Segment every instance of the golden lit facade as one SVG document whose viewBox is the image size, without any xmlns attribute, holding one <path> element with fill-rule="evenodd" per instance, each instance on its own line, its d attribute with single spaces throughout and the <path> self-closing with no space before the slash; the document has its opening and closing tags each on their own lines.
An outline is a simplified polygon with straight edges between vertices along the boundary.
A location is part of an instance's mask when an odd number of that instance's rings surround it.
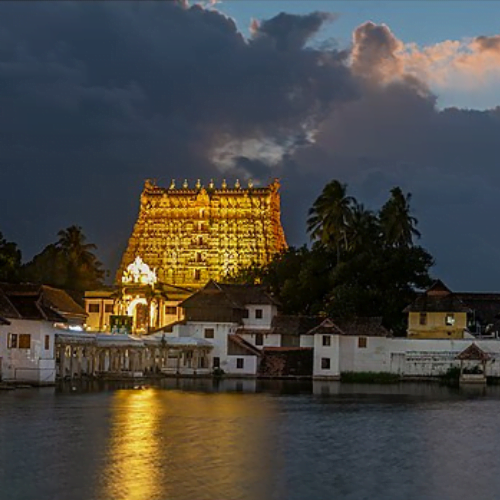
<svg viewBox="0 0 500 500">
<path fill-rule="evenodd" d="M 241 268 L 255 263 L 261 265 L 269 262 L 273 256 L 286 248 L 286 242 L 280 219 L 280 206 L 279 181 L 275 181 L 264 187 L 254 187 L 251 182 L 243 189 L 237 180 L 235 187 L 228 187 L 224 180 L 221 187 L 215 187 L 212 181 L 206 188 L 199 182 L 190 189 L 186 181 L 178 188 L 173 180 L 169 188 L 163 188 L 147 180 L 141 196 L 139 215 L 118 271 L 117 280 L 120 285 L 128 266 L 139 257 L 155 272 L 158 282 L 182 287 L 199 288 L 212 279 L 219 280 Z"/>
</svg>

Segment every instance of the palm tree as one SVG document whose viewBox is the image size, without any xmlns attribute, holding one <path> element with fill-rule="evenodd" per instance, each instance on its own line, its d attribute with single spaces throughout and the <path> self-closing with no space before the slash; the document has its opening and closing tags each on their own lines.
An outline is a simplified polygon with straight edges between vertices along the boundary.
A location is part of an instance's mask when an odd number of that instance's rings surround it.
<svg viewBox="0 0 500 500">
<path fill-rule="evenodd" d="M 307 229 L 311 236 L 311 240 L 316 240 L 321 242 L 327 246 L 335 246 L 337 253 L 337 261 L 340 262 L 340 253 L 342 244 L 347 249 L 347 233 L 348 223 L 351 216 L 351 207 L 355 201 L 353 197 L 347 195 L 347 185 L 343 184 L 336 180 L 333 180 L 325 186 L 320 196 L 317 198 L 309 212 L 309 217 L 307 221 Z"/>
<path fill-rule="evenodd" d="M 95 244 L 90 243 L 86 243 L 86 238 L 81 227 L 73 225 L 66 229 L 58 232 L 59 239 L 56 245 L 58 249 L 62 252 L 66 259 L 68 267 L 68 287 L 80 288 L 76 284 L 82 281 L 99 284 L 104 276 L 101 263 L 94 254 L 93 251 L 97 248 Z"/>
<path fill-rule="evenodd" d="M 349 221 L 347 231 L 348 251 L 356 253 L 374 248 L 380 242 L 380 228 L 378 219 L 374 212 L 365 208 L 363 204 L 355 203 Z"/>
<path fill-rule="evenodd" d="M 418 222 L 416 218 L 412 216 L 410 207 L 411 193 L 404 194 L 400 187 L 394 187 L 391 191 L 391 196 L 381 209 L 379 214 L 379 218 L 385 242 L 390 246 L 403 247 L 409 247 L 413 245 L 413 237 L 420 238 L 420 233 L 416 228 Z"/>
</svg>

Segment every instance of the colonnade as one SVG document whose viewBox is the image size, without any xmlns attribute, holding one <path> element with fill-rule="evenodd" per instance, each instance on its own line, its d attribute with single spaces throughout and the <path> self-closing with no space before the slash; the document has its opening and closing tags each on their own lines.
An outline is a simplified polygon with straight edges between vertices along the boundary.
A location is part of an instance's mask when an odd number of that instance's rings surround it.
<svg viewBox="0 0 500 500">
<path fill-rule="evenodd" d="M 125 345 L 122 341 L 117 345 L 112 343 L 112 338 L 107 342 L 100 343 L 94 338 L 87 339 L 82 337 L 74 338 L 67 336 L 57 336 L 55 348 L 56 352 L 56 371 L 58 379 L 68 379 L 84 377 L 138 377 L 161 373 L 176 375 L 194 374 L 193 375 L 209 373 L 209 348 L 196 346 L 169 346 L 162 342 L 141 342 L 133 340 Z"/>
</svg>

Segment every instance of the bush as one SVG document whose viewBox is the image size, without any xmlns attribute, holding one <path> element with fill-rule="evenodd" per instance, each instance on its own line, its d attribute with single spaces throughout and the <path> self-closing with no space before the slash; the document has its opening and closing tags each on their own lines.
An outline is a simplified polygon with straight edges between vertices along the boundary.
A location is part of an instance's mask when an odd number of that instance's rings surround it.
<svg viewBox="0 0 500 500">
<path fill-rule="evenodd" d="M 451 367 L 440 377 L 445 381 L 454 382 L 459 380 L 461 371 L 459 367 Z"/>
<path fill-rule="evenodd" d="M 354 383 L 375 383 L 379 384 L 390 383 L 396 383 L 400 381 L 400 376 L 396 374 L 384 372 L 342 372 L 340 377 L 341 382 Z"/>
<path fill-rule="evenodd" d="M 215 377 L 222 377 L 225 373 L 223 369 L 219 368 L 214 368 L 212 374 Z"/>
</svg>

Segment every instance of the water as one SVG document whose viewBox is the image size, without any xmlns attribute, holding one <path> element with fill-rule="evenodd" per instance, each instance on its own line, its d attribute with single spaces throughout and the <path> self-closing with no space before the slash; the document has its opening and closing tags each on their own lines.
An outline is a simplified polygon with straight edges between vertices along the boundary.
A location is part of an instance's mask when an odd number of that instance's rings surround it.
<svg viewBox="0 0 500 500">
<path fill-rule="evenodd" d="M 470 392 L 427 384 L 402 384 L 387 386 L 364 386 L 332 383 L 228 382 L 215 386 L 209 381 L 186 381 L 164 380 L 146 390 L 136 390 L 126 385 L 100 385 L 0 392 L 0 500 L 344 500 L 375 500 L 402 499 L 448 500 L 500 498 L 500 476 L 497 471 L 500 446 L 498 419 L 500 404 L 500 386 Z"/>
</svg>

